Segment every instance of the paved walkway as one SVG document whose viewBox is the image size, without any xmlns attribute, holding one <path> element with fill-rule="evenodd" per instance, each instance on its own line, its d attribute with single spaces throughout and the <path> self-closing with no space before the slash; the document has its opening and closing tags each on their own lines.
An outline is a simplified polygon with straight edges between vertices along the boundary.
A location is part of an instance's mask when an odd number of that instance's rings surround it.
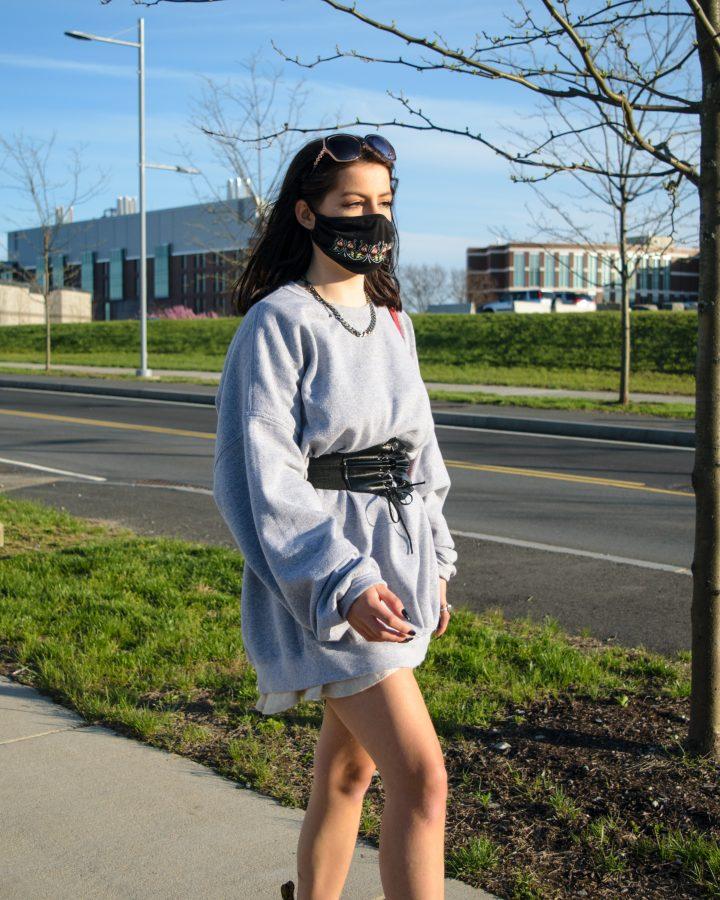
<svg viewBox="0 0 720 900">
<path fill-rule="evenodd" d="M 424 382 L 429 390 L 442 390 L 462 392 L 480 392 L 520 396 L 571 397 L 611 400 L 617 399 L 617 391 L 593 391 L 484 384 L 464 384 L 433 382 Z M 52 365 L 51 374 L 70 372 L 109 375 L 134 375 L 135 368 L 89 366 L 83 365 Z M 212 381 L 219 381 L 220 373 L 209 371 L 161 369 L 152 369 L 153 376 L 198 379 Z M 673 402 L 695 404 L 695 397 L 688 395 L 674 395 L 651 393 L 631 392 L 631 400 L 635 402 L 662 403 Z M 35 371 L 44 371 L 44 364 L 0 362 L 0 368 L 27 368 L 28 372 Z"/>
<path fill-rule="evenodd" d="M 280 883 L 297 879 L 295 871 L 296 846 L 304 813 L 243 787 L 196 762 L 133 740 L 101 726 L 89 725 L 75 713 L 11 679 L 0 676 L 0 796 L 2 800 L 3 840 L 0 845 L 0 896 L 5 900 L 34 898 L 112 900 L 174 900 L 201 897 L 205 900 L 261 900 L 280 897 Z M 383 900 L 376 849 L 359 840 L 342 900 Z M 456 880 L 446 880 L 446 900 L 497 900 Z"/>
</svg>

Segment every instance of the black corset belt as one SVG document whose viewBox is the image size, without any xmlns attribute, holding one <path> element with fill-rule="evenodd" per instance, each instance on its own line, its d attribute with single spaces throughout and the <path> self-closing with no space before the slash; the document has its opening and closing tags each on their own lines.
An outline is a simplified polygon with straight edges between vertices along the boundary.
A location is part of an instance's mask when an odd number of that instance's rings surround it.
<svg viewBox="0 0 720 900">
<path fill-rule="evenodd" d="M 361 450 L 346 453 L 336 452 L 309 458 L 307 478 L 313 486 L 320 489 L 348 490 L 378 494 L 387 497 L 392 522 L 400 521 L 407 535 L 412 553 L 412 540 L 401 514 L 400 507 L 412 501 L 413 486 L 425 481 L 411 482 L 406 477 L 411 463 L 404 442 L 394 436 L 387 441 Z M 397 514 L 397 519 L 393 515 L 394 510 Z"/>
</svg>

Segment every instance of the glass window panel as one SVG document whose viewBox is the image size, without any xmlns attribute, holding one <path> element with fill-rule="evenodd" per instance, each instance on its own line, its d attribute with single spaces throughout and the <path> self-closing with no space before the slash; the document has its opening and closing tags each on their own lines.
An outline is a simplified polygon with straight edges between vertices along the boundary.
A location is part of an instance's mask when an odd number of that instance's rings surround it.
<svg viewBox="0 0 720 900">
<path fill-rule="evenodd" d="M 528 285 L 533 287 L 540 286 L 540 252 L 531 252 L 529 255 L 529 278 Z"/>
<path fill-rule="evenodd" d="M 553 254 L 545 251 L 544 256 L 544 287 L 555 287 L 555 258 Z"/>
<path fill-rule="evenodd" d="M 559 255 L 559 277 L 558 281 L 560 287 L 566 288 L 570 286 L 570 256 L 567 252 Z"/>
<path fill-rule="evenodd" d="M 110 251 L 109 296 L 109 300 L 122 300 L 124 296 L 124 288 L 123 277 L 124 259 L 125 253 L 124 249 L 116 249 Z"/>
<path fill-rule="evenodd" d="M 513 273 L 513 287 L 525 287 L 525 253 L 516 251 L 513 254 L 513 262 L 514 266 Z"/>
<path fill-rule="evenodd" d="M 64 286 L 64 274 L 65 256 L 61 253 L 55 253 L 51 255 L 51 283 L 53 289 L 62 289 Z"/>
<path fill-rule="evenodd" d="M 584 286 L 583 279 L 583 254 L 575 252 L 573 256 L 572 287 L 577 288 Z"/>
<path fill-rule="evenodd" d="M 154 265 L 154 294 L 155 298 L 168 298 L 170 295 L 170 244 L 159 245 L 155 248 Z"/>
<path fill-rule="evenodd" d="M 587 285 L 592 288 L 597 287 L 598 258 L 597 254 L 588 254 L 588 262 Z"/>
<path fill-rule="evenodd" d="M 39 286 L 40 290 L 44 290 L 45 270 L 45 263 L 44 256 L 41 255 L 36 258 L 36 281 Z"/>
<path fill-rule="evenodd" d="M 92 294 L 94 285 L 94 257 L 95 255 L 93 251 L 85 251 L 81 253 L 81 289 Z"/>
</svg>

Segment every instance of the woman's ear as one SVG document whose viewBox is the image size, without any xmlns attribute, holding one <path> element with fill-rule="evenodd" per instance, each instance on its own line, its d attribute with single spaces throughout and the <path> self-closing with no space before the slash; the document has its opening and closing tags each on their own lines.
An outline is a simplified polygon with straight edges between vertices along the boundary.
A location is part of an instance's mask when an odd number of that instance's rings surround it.
<svg viewBox="0 0 720 900">
<path fill-rule="evenodd" d="M 311 231 L 315 223 L 315 218 L 314 214 L 307 203 L 304 199 L 299 199 L 295 205 L 295 212 L 298 222 L 304 227 Z"/>
</svg>

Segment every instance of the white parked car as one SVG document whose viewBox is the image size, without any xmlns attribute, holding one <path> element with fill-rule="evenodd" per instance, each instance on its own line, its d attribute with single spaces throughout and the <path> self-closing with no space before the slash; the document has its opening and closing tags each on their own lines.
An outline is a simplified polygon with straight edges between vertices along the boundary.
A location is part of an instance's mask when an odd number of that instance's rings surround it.
<svg viewBox="0 0 720 900">
<path fill-rule="evenodd" d="M 505 312 L 528 313 L 549 313 L 551 308 L 553 292 L 537 289 L 528 289 L 526 290 L 511 290 L 502 292 L 497 300 L 484 304 L 479 308 L 479 312 Z"/>
<path fill-rule="evenodd" d="M 554 312 L 588 312 L 597 310 L 597 303 L 589 294 L 571 290 L 555 291 L 539 289 L 529 289 L 525 290 L 510 290 L 502 292 L 496 300 L 483 305 L 479 308 L 480 312 L 549 313 Z"/>
<path fill-rule="evenodd" d="M 478 309 L 479 312 L 484 313 L 507 312 L 514 312 L 514 306 L 512 301 L 499 300 L 493 301 L 481 305 Z"/>
<path fill-rule="evenodd" d="M 597 311 L 597 303 L 589 294 L 575 291 L 561 291 L 554 294 L 552 306 L 552 311 L 557 312 L 586 312 Z"/>
</svg>

